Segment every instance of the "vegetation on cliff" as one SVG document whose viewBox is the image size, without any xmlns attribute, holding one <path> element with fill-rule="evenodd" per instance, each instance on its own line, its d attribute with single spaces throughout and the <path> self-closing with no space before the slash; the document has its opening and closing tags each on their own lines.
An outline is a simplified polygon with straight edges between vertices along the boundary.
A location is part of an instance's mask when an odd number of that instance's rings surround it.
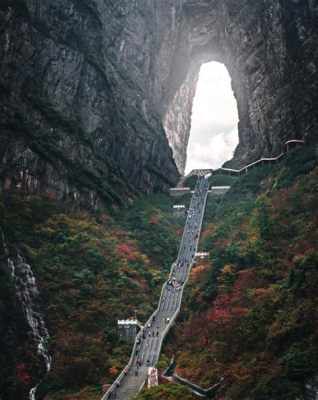
<svg viewBox="0 0 318 400">
<path fill-rule="evenodd" d="M 138 394 L 137 400 L 181 400 L 179 399 L 186 400 L 192 400 L 196 398 L 187 388 L 171 384 L 165 385 L 159 385 L 155 387 L 143 389 L 139 395 Z"/>
<path fill-rule="evenodd" d="M 1 198 L 0 207 L 1 224 L 9 243 L 20 248 L 35 274 L 41 295 L 45 317 L 51 338 L 49 346 L 53 361 L 52 370 L 37 391 L 39 398 L 66 400 L 100 398 L 102 384 L 111 382 L 127 361 L 131 350 L 131 344 L 119 340 L 117 329 L 117 319 L 132 317 L 136 309 L 138 317 L 143 323 L 152 311 L 159 295 L 160 286 L 169 270 L 176 253 L 182 224 L 171 217 L 171 202 L 168 197 L 159 195 L 140 199 L 116 216 L 100 212 L 77 211 L 72 212 L 64 210 L 49 198 L 43 196 L 26 199 L 17 194 L 8 193 Z M 1 395 L 7 400 L 23 398 L 34 381 L 34 362 L 32 352 L 36 355 L 36 349 L 28 346 L 28 355 L 21 356 L 27 345 L 27 335 L 20 340 L 21 352 L 7 347 L 8 334 L 1 337 L 1 348 L 5 349 L 3 357 L 6 362 L 1 363 Z M 2 286 L 5 290 L 1 291 L 1 315 L 8 331 L 27 331 L 23 318 L 13 321 L 11 315 L 19 305 L 10 300 L 14 295 L 14 288 L 6 288 L 11 285 L 8 267 L 2 253 L 0 272 L 4 279 Z M 36 360 L 38 366 L 42 360 Z"/>
<path fill-rule="evenodd" d="M 293 399 L 300 394 L 305 381 L 316 372 L 317 356 L 317 292 L 318 236 L 317 232 L 318 172 L 314 155 L 304 149 L 288 155 L 281 165 L 260 167 L 235 180 L 230 191 L 223 197 L 210 197 L 206 209 L 201 248 L 211 253 L 208 265 L 197 265 L 192 272 L 181 315 L 165 346 L 166 355 L 176 354 L 177 373 L 206 387 L 224 379 L 217 399 Z M 23 197 L 13 192 L 2 195 L 0 205 L 1 224 L 12 252 L 15 246 L 21 249 L 36 277 L 43 302 L 42 307 L 51 337 L 49 347 L 53 357 L 52 370 L 36 392 L 41 400 L 94 400 L 100 398 L 102 384 L 112 382 L 129 357 L 131 345 L 119 339 L 116 327 L 117 318 L 133 316 L 136 308 L 139 320 L 145 321 L 156 304 L 161 285 L 176 255 L 183 222 L 171 218 L 172 199 L 165 195 L 141 197 L 124 210 L 111 213 L 66 210 L 47 196 Z M 1 248 L 0 270 L 1 276 L 0 326 L 6 328 L 0 338 L 2 351 L 0 391 L 5 400 L 23 398 L 37 378 L 37 370 L 42 362 L 28 341 L 27 330 L 17 302 L 4 255 Z M 189 390 L 172 385 L 160 385 L 140 393 L 140 399 L 190 399 Z M 188 202 L 187 196 L 181 201 Z"/>
<path fill-rule="evenodd" d="M 192 270 L 190 283 L 187 289 L 183 311 L 166 347 L 166 354 L 176 354 L 177 373 L 206 388 L 222 380 L 222 387 L 216 399 L 293 399 L 301 394 L 305 381 L 317 372 L 318 344 L 316 332 L 317 323 L 318 247 L 317 213 L 318 195 L 318 168 L 314 169 L 316 162 L 314 155 L 305 149 L 301 152 L 290 154 L 281 165 L 256 169 L 235 181 L 231 191 L 222 199 L 209 199 L 214 206 L 209 208 L 205 218 L 210 222 L 204 230 L 201 241 L 202 248 L 210 252 L 208 265 L 198 265 Z"/>
</svg>

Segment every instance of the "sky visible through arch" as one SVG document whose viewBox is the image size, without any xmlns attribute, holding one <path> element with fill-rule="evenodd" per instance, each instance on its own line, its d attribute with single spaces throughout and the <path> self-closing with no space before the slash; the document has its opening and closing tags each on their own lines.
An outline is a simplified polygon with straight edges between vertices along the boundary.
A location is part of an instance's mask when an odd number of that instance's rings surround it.
<svg viewBox="0 0 318 400">
<path fill-rule="evenodd" d="M 216 62 L 205 63 L 201 67 L 193 104 L 191 129 L 187 153 L 187 162 L 185 172 L 187 175 L 192 169 L 199 168 L 218 168 L 226 161 L 232 158 L 233 152 L 238 143 L 237 122 L 238 124 L 237 104 L 231 86 L 231 80 L 228 72 L 226 68 L 223 64 Z"/>
</svg>

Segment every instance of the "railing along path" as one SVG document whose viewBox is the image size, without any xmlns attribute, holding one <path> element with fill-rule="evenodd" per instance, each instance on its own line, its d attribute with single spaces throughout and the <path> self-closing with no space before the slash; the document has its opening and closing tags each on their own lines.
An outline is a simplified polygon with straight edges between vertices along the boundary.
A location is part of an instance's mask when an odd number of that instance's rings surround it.
<svg viewBox="0 0 318 400">
<path fill-rule="evenodd" d="M 188 215 L 182 237 L 177 259 L 172 265 L 169 278 L 163 285 L 157 308 L 150 317 L 141 331 L 137 335 L 129 362 L 102 398 L 102 400 L 113 399 L 128 400 L 135 397 L 143 386 L 147 378 L 148 368 L 156 365 L 158 361 L 163 341 L 168 332 L 175 320 L 180 310 L 183 292 L 186 283 L 189 277 L 189 273 L 193 264 L 201 230 L 208 189 L 209 184 L 207 179 L 202 177 L 198 179 L 191 201 Z"/>
<path fill-rule="evenodd" d="M 272 164 L 278 162 L 285 155 L 286 155 L 289 150 L 300 147 L 304 145 L 304 140 L 293 139 L 285 142 L 283 152 L 275 157 L 264 157 L 239 169 L 224 168 L 222 167 L 214 170 L 212 169 L 195 169 L 185 176 L 183 176 L 177 186 L 181 191 L 182 187 L 181 182 L 182 184 L 186 182 L 187 178 L 197 175 L 198 176 L 206 175 L 210 173 L 217 174 L 240 175 L 248 172 L 248 170 L 256 166 L 266 164 Z"/>
</svg>

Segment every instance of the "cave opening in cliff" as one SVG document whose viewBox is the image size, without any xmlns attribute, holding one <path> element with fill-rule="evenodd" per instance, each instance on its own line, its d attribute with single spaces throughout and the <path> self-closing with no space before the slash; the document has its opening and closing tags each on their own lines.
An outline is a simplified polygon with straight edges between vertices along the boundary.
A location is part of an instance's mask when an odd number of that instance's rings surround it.
<svg viewBox="0 0 318 400">
<path fill-rule="evenodd" d="M 238 143 L 238 118 L 237 103 L 231 85 L 231 79 L 227 69 L 224 64 L 212 61 L 201 65 L 192 108 L 191 127 L 189 140 L 187 150 L 187 159 L 185 173 L 189 173 L 192 169 L 201 168 L 218 168 L 226 161 L 232 158 L 235 149 Z"/>
</svg>

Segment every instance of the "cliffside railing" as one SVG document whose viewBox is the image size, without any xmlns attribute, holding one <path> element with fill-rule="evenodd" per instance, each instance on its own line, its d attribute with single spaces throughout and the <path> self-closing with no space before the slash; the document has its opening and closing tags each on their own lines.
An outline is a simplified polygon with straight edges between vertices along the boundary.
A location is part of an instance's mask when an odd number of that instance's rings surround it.
<svg viewBox="0 0 318 400">
<path fill-rule="evenodd" d="M 218 382 L 206 389 L 205 389 L 198 385 L 180 376 L 175 372 L 174 367 L 174 357 L 173 355 L 168 366 L 164 372 L 162 373 L 162 377 L 170 379 L 169 378 L 173 381 L 178 383 L 180 385 L 188 387 L 191 391 L 200 396 L 210 398 L 211 396 L 215 396 L 216 392 L 220 387 L 221 386 L 224 379 L 225 378 L 221 378 L 219 382 Z"/>
<path fill-rule="evenodd" d="M 206 389 L 205 389 L 198 385 L 193 383 L 188 380 L 184 378 L 183 378 L 176 373 L 175 372 L 171 375 L 175 381 L 181 385 L 188 387 L 190 390 L 197 394 L 198 394 L 203 397 L 210 397 L 215 395 L 217 390 L 219 389 L 222 383 L 222 380 L 219 382 Z"/>
<path fill-rule="evenodd" d="M 101 400 L 107 400 L 109 399 L 111 394 L 115 391 L 117 387 L 125 376 L 128 371 L 132 366 L 134 358 L 135 352 L 136 354 L 137 340 L 141 339 L 142 331 L 141 329 L 137 334 L 131 354 L 131 356 L 127 364 L 119 375 L 103 396 Z M 154 316 L 158 313 L 161 301 L 163 294 L 163 292 L 167 284 L 167 282 L 165 282 L 162 287 L 160 296 L 157 308 L 156 309 L 151 315 L 149 319 L 147 321 L 144 326 L 146 326 L 150 323 L 152 322 Z M 174 266 L 174 262 L 171 267 L 170 274 L 172 271 Z M 140 389 L 141 390 L 143 384 Z"/>
<path fill-rule="evenodd" d="M 181 178 L 185 182 L 187 178 L 196 175 L 200 176 L 205 175 L 209 173 L 217 174 L 240 175 L 248 172 L 248 170 L 256 166 L 267 164 L 272 164 L 276 163 L 289 151 L 295 148 L 298 148 L 304 145 L 304 140 L 292 139 L 284 143 L 284 148 L 282 153 L 275 157 L 264 157 L 239 169 L 224 168 L 222 167 L 214 170 L 212 169 L 196 169 L 192 170 L 189 174 Z"/>
<path fill-rule="evenodd" d="M 137 345 L 137 339 L 140 339 L 141 333 L 141 331 L 139 331 L 136 337 L 130 359 L 129 360 L 127 364 L 121 372 L 113 383 L 108 389 L 104 395 L 103 395 L 101 400 L 108 400 L 112 394 L 112 393 L 116 391 L 117 386 L 121 381 L 124 377 L 126 373 L 130 368 L 132 365 L 133 360 Z"/>
</svg>

